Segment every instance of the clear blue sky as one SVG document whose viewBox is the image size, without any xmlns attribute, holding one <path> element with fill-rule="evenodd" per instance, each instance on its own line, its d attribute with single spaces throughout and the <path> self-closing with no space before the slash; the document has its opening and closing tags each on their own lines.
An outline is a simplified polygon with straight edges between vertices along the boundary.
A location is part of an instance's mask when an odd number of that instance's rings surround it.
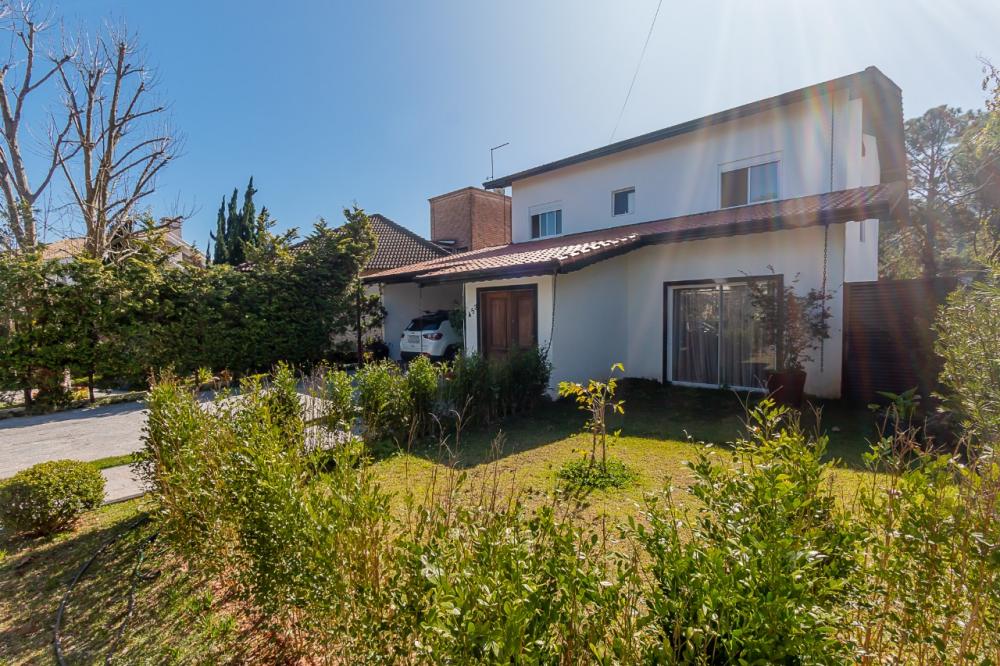
<svg viewBox="0 0 1000 666">
<path fill-rule="evenodd" d="M 283 227 L 306 229 L 320 216 L 339 224 L 341 208 L 355 201 L 370 212 L 380 212 L 426 236 L 429 226 L 427 198 L 465 185 L 480 185 L 489 174 L 489 146 L 511 142 L 496 154 L 498 176 L 608 143 L 656 6 L 656 0 L 604 2 L 475 1 L 325 2 L 87 0 L 52 4 L 68 20 L 96 25 L 107 16 L 122 18 L 141 36 L 160 75 L 160 94 L 172 103 L 174 124 L 186 135 L 185 154 L 160 178 L 153 214 L 168 214 L 179 205 L 196 211 L 185 227 L 185 237 L 203 249 L 221 197 L 254 175 L 260 203 L 267 205 Z M 902 87 L 907 118 L 940 103 L 981 107 L 979 55 L 1000 61 L 1000 1 L 943 2 L 930 0 L 676 2 L 665 0 L 632 96 L 615 139 L 625 138 L 736 105 L 876 65 Z"/>
</svg>

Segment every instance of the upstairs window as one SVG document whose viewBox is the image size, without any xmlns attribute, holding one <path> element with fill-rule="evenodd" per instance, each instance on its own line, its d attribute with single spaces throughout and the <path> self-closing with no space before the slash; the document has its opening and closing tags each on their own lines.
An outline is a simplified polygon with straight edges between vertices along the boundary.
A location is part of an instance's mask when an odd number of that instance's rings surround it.
<svg viewBox="0 0 1000 666">
<path fill-rule="evenodd" d="M 726 171 L 721 174 L 721 208 L 727 208 L 778 199 L 778 160 L 762 164 Z"/>
<path fill-rule="evenodd" d="M 627 188 L 613 193 L 613 216 L 632 214 L 634 212 L 635 200 L 635 188 Z"/>
<path fill-rule="evenodd" d="M 531 215 L 531 234 L 532 238 L 540 238 L 550 236 L 558 235 L 562 233 L 561 210 L 554 210 L 537 214 Z"/>
</svg>

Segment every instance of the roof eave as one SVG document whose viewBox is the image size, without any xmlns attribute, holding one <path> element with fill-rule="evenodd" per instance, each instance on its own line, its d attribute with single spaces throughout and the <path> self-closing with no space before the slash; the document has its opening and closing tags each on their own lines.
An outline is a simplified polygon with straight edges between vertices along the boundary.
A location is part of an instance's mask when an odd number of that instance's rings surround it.
<svg viewBox="0 0 1000 666">
<path fill-rule="evenodd" d="M 875 67 L 871 66 L 862 71 L 735 107 L 581 153 L 482 183 L 485 189 L 496 189 L 510 186 L 516 181 L 656 142 L 705 128 L 746 117 L 803 101 L 816 94 L 826 94 L 847 88 L 867 80 L 876 79 L 890 83 L 898 90 L 898 86 Z"/>
</svg>

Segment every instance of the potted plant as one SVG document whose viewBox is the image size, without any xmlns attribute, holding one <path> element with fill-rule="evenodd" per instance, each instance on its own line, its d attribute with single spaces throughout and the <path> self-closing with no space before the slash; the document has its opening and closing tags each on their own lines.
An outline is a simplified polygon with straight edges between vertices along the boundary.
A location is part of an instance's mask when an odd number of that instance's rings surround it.
<svg viewBox="0 0 1000 666">
<path fill-rule="evenodd" d="M 778 403 L 797 408 L 802 406 L 806 377 L 805 364 L 813 360 L 811 355 L 829 335 L 829 321 L 830 313 L 827 303 L 831 295 L 813 288 L 805 295 L 798 294 L 793 287 L 799 281 L 798 276 L 786 286 L 775 279 L 751 280 L 751 298 L 755 308 L 755 317 L 761 322 L 766 344 L 775 349 L 775 366 L 767 369 L 767 391 Z M 780 291 L 776 298 L 775 291 Z"/>
</svg>

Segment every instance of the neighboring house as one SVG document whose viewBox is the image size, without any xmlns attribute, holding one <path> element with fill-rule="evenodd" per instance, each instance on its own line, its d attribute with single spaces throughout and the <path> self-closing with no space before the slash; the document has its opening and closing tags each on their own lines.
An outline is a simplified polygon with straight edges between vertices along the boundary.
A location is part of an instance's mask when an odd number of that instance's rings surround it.
<svg viewBox="0 0 1000 666">
<path fill-rule="evenodd" d="M 844 282 L 876 280 L 879 220 L 906 215 L 905 159 L 900 89 L 878 69 L 870 67 L 861 72 L 772 97 L 486 182 L 485 188 L 512 188 L 512 241 L 366 276 L 368 282 L 381 284 L 389 316 L 398 324 L 416 313 L 415 303 L 461 300 L 466 313 L 465 352 L 501 356 L 515 345 L 540 345 L 549 349 L 554 382 L 606 376 L 612 363 L 623 362 L 627 375 L 689 385 L 761 388 L 763 368 L 773 361 L 775 351 L 760 345 L 745 277 L 774 275 L 801 293 L 826 286 L 831 310 L 830 336 L 808 367 L 807 392 L 828 398 L 841 395 L 842 354 Z M 387 340 L 400 332 L 387 326 Z"/>
<path fill-rule="evenodd" d="M 449 250 L 422 237 L 380 214 L 376 213 L 368 216 L 372 230 L 376 237 L 376 249 L 374 254 L 365 266 L 362 275 L 367 275 L 412 264 L 435 259 L 451 254 Z"/>
<path fill-rule="evenodd" d="M 171 255 L 171 262 L 177 264 L 204 265 L 204 255 L 182 239 L 182 219 L 163 219 L 166 228 L 164 241 Z M 62 262 L 84 254 L 86 238 L 82 237 L 71 237 L 44 244 L 42 252 L 43 258 L 50 260 L 54 259 Z"/>
</svg>

